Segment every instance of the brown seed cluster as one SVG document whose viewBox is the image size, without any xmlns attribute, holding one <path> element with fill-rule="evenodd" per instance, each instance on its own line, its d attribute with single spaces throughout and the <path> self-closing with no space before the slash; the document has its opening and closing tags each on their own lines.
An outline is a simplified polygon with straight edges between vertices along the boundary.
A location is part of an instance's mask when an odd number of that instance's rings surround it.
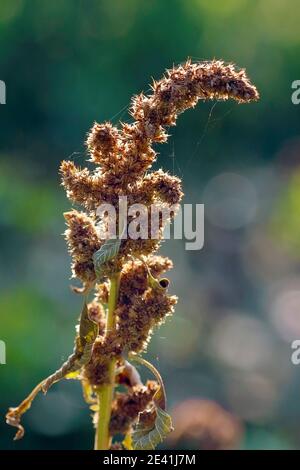
<svg viewBox="0 0 300 470">
<path fill-rule="evenodd" d="M 117 368 L 124 369 L 124 354 L 144 351 L 154 328 L 162 323 L 168 315 L 172 314 L 178 298 L 167 294 L 168 281 L 159 281 L 161 275 L 172 267 L 171 260 L 155 255 L 163 236 L 164 225 L 172 219 L 183 196 L 180 179 L 160 169 L 153 172 L 149 171 L 157 156 L 152 144 L 165 142 L 169 138 L 165 128 L 175 125 L 178 115 L 187 109 L 195 106 L 198 100 L 217 99 L 225 100 L 231 98 L 240 103 L 258 100 L 258 93 L 247 77 L 244 70 L 237 70 L 233 65 L 214 60 L 210 62 L 194 63 L 189 62 L 167 71 L 164 77 L 152 85 L 152 93 L 148 96 L 141 94 L 132 99 L 130 112 L 134 122 L 115 127 L 110 123 L 95 123 L 88 134 L 86 142 L 90 162 L 95 166 L 91 169 L 80 168 L 70 161 L 63 161 L 60 169 L 63 185 L 69 199 L 75 204 L 83 207 L 84 213 L 74 210 L 65 214 L 67 229 L 65 234 L 72 260 L 72 272 L 87 288 L 95 287 L 95 298 L 89 306 L 90 318 L 99 323 L 99 334 L 93 348 L 91 359 L 83 368 L 83 379 L 93 387 L 98 387 L 109 382 L 108 366 L 111 359 L 116 359 Z M 112 204 L 119 216 L 119 196 L 126 196 L 128 205 L 143 204 L 147 209 L 147 238 L 122 239 L 117 255 L 103 266 L 101 280 L 96 276 L 93 255 L 104 243 L 99 234 L 108 224 L 107 218 L 97 216 L 97 208 L 104 203 Z M 110 428 L 111 434 L 126 433 L 138 417 L 153 424 L 153 409 L 149 408 L 157 387 L 157 383 L 148 383 L 146 387 L 139 383 L 132 384 L 124 372 L 120 372 L 116 382 L 127 386 L 127 393 L 117 394 L 113 406 Z M 115 314 L 115 328 L 111 331 L 105 331 L 104 310 L 109 300 L 110 278 L 116 271 L 120 273 L 119 293 Z M 151 216 L 153 208 L 159 209 L 158 224 L 154 229 Z M 138 215 L 127 218 L 126 234 L 131 224 L 138 223 Z M 169 210 L 169 217 L 163 217 L 164 209 Z"/>
<path fill-rule="evenodd" d="M 121 140 L 119 131 L 108 122 L 107 123 L 101 124 L 95 123 L 91 130 L 88 136 L 86 144 L 88 149 L 91 156 L 91 161 L 97 165 L 101 166 L 102 171 L 110 171 L 116 166 L 117 162 L 116 158 L 118 157 L 120 148 L 120 144 Z"/>
<path fill-rule="evenodd" d="M 127 433 L 138 419 L 144 429 L 152 429 L 158 412 L 157 406 L 165 408 L 164 386 L 159 374 L 152 365 L 137 355 L 145 350 L 153 329 L 173 313 L 178 298 L 167 293 L 169 281 L 160 277 L 173 266 L 170 259 L 155 255 L 162 239 L 164 226 L 173 219 L 183 195 L 180 179 L 161 170 L 149 171 L 157 156 L 152 144 L 165 142 L 168 137 L 166 129 L 175 125 L 178 115 L 187 109 L 195 106 L 199 100 L 215 99 L 224 100 L 231 98 L 240 103 L 258 100 L 258 93 L 247 77 L 244 70 L 238 70 L 232 65 L 215 60 L 210 62 L 194 63 L 189 61 L 166 72 L 162 79 L 152 84 L 152 93 L 148 95 L 141 94 L 133 98 L 130 109 L 133 122 L 114 127 L 111 123 L 94 123 L 87 137 L 86 143 L 90 162 L 95 166 L 91 169 L 78 167 L 71 161 L 63 161 L 60 168 L 63 187 L 72 203 L 81 206 L 82 211 L 74 209 L 64 214 L 67 226 L 65 236 L 72 261 L 72 274 L 83 283 L 83 289 L 73 288 L 86 296 L 94 289 L 94 298 L 82 312 L 74 352 L 58 371 L 37 386 L 18 408 L 9 409 L 6 422 L 18 427 L 17 439 L 22 436 L 23 429 L 20 423 L 21 416 L 30 406 L 37 393 L 45 388 L 48 382 L 59 380 L 71 372 L 80 372 L 84 393 L 87 403 L 94 404 L 96 391 L 100 398 L 103 390 L 112 390 L 115 383 L 127 391 L 115 394 L 112 406 L 109 430 L 111 435 Z M 103 204 L 111 204 L 116 213 L 117 229 L 122 227 L 122 234 L 129 235 L 117 241 L 117 249 L 113 251 L 111 235 L 106 229 L 110 226 L 112 215 L 99 214 L 97 209 Z M 146 211 L 146 227 L 141 227 L 139 210 L 129 214 L 125 224 L 118 217 L 123 214 L 119 205 L 120 197 L 126 197 L 128 206 L 142 204 Z M 148 382 L 143 386 L 137 370 L 127 361 L 126 356 L 149 367 L 159 382 Z M 144 229 L 137 238 L 130 237 L 131 227 Z M 111 448 L 122 449 L 123 444 L 112 444 Z M 210 436 L 214 436 L 216 430 L 207 427 Z M 112 254 L 107 256 L 108 244 Z M 98 256 L 102 256 L 99 270 Z M 110 286 L 115 294 L 110 297 Z M 105 443 L 104 448 L 110 447 L 110 443 Z M 109 321 L 105 318 L 109 310 Z M 199 417 L 199 427 L 203 424 Z"/>
<path fill-rule="evenodd" d="M 100 124 L 95 123 L 89 133 L 86 142 L 91 161 L 96 165 L 95 170 L 79 169 L 72 161 L 63 161 L 61 167 L 62 183 L 71 201 L 84 207 L 94 216 L 97 208 L 101 203 L 110 203 L 118 209 L 119 196 L 127 196 L 129 204 L 142 203 L 148 206 L 153 205 L 172 207 L 177 205 L 183 196 L 180 179 L 160 170 L 145 174 L 156 159 L 156 153 L 152 147 L 153 143 L 161 143 L 167 140 L 166 128 L 175 124 L 178 115 L 187 109 L 195 106 L 199 99 L 213 99 L 224 100 L 231 98 L 241 103 L 258 100 L 258 92 L 248 79 L 244 70 L 238 70 L 231 64 L 225 64 L 221 61 L 214 60 L 210 62 L 192 63 L 188 61 L 184 64 L 167 71 L 164 77 L 152 85 L 152 94 L 146 96 L 142 94 L 133 98 L 130 111 L 135 121 L 131 124 L 122 124 L 120 130 L 109 123 Z M 76 228 L 69 215 L 67 222 L 72 225 L 66 235 L 73 258 L 73 274 L 84 282 L 91 282 L 93 278 L 93 268 L 90 255 L 92 247 L 100 244 L 95 234 L 93 234 L 85 257 L 81 247 L 76 247 Z M 163 230 L 162 225 L 159 230 L 148 239 L 123 240 L 117 262 L 119 269 L 130 256 L 149 255 L 158 249 Z M 90 230 L 93 231 L 92 220 Z M 148 224 L 150 233 L 152 227 Z"/>
<path fill-rule="evenodd" d="M 84 368 L 85 378 L 95 387 L 107 382 L 107 365 L 112 357 L 121 361 L 122 351 L 135 352 L 140 352 L 145 349 L 150 338 L 152 330 L 161 323 L 167 316 L 172 314 L 177 301 L 177 297 L 168 295 L 165 288 L 159 284 L 149 285 L 149 271 L 154 280 L 172 267 L 172 262 L 168 258 L 159 256 L 152 256 L 143 260 L 132 260 L 125 263 L 121 272 L 118 303 L 115 311 L 116 319 L 116 330 L 105 335 L 103 330 L 102 337 L 97 338 L 91 360 Z M 98 291 L 96 298 L 90 306 L 95 310 L 97 305 L 106 304 L 108 299 L 109 286 L 107 282 L 98 285 Z"/>
<path fill-rule="evenodd" d="M 108 372 L 108 367 L 109 363 L 112 358 L 121 358 L 121 350 L 117 343 L 114 335 L 109 334 L 104 336 L 99 336 L 94 344 L 92 357 L 88 363 L 83 370 L 83 376 L 88 383 L 94 387 L 98 387 L 102 385 L 110 382 Z"/>
<path fill-rule="evenodd" d="M 106 317 L 105 310 L 102 304 L 95 299 L 93 301 L 88 304 L 88 310 L 89 318 L 93 321 L 98 324 L 98 332 L 99 336 L 104 336 L 106 323 Z"/>
<path fill-rule="evenodd" d="M 70 211 L 64 214 L 64 215 L 68 228 L 65 233 L 65 237 L 68 245 L 69 251 L 73 259 L 72 268 L 73 277 L 77 277 L 84 283 L 88 283 L 94 281 L 96 278 L 94 270 L 94 266 L 92 256 L 99 249 L 101 245 L 93 219 L 83 212 L 79 212 L 75 210 Z"/>
<path fill-rule="evenodd" d="M 68 197 L 74 202 L 84 205 L 89 208 L 99 204 L 104 201 L 114 203 L 117 195 L 126 193 L 129 197 L 131 191 L 138 192 L 137 184 L 142 182 L 146 172 L 156 159 L 156 153 L 152 147 L 152 143 L 161 143 L 167 141 L 166 127 L 175 125 L 177 116 L 187 109 L 195 106 L 199 99 L 210 99 L 225 100 L 231 98 L 241 103 L 257 100 L 259 96 L 257 90 L 250 82 L 244 70 L 238 70 L 231 64 L 225 64 L 221 61 L 214 60 L 210 62 L 192 63 L 188 61 L 184 64 L 167 71 L 165 76 L 157 82 L 153 83 L 151 96 L 139 95 L 133 98 L 131 108 L 131 114 L 136 121 L 131 124 L 122 124 L 120 131 L 109 123 L 101 124 L 95 123 L 90 132 L 87 139 L 87 146 L 91 156 L 90 160 L 101 168 L 89 173 L 88 169 L 80 170 L 71 162 L 63 162 L 61 168 L 63 183 L 67 191 Z M 166 175 L 166 185 L 170 188 L 170 175 Z M 163 184 L 163 173 L 161 172 L 160 179 Z M 173 182 L 178 186 L 178 179 Z M 141 183 L 141 191 L 144 189 Z"/>
<path fill-rule="evenodd" d="M 129 306 L 122 305 L 117 308 L 116 312 L 118 319 L 119 328 L 118 333 L 125 347 L 132 352 L 140 352 L 145 350 L 151 334 L 154 327 L 160 325 L 168 315 L 171 315 L 177 302 L 177 297 L 168 295 L 159 288 L 148 288 L 143 294 L 141 298 L 137 297 L 134 300 Z"/>
<path fill-rule="evenodd" d="M 156 381 L 148 381 L 146 385 L 135 385 L 131 390 L 126 393 L 117 393 L 113 403 L 110 427 L 110 431 L 111 435 L 122 434 L 126 434 L 137 420 L 140 412 L 146 409 L 151 403 L 154 395 L 157 391 L 159 387 Z"/>
</svg>

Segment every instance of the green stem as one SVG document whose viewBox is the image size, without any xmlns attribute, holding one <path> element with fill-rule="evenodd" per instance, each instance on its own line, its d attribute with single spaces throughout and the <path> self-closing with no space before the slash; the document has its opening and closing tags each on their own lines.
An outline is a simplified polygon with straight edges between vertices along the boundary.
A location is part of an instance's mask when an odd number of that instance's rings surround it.
<svg viewBox="0 0 300 470">
<path fill-rule="evenodd" d="M 102 386 L 97 390 L 98 400 L 99 412 L 95 438 L 95 450 L 107 450 L 110 448 L 111 440 L 109 431 L 112 403 L 114 393 L 115 381 L 115 371 L 116 361 L 114 357 L 109 361 L 108 370 L 109 383 Z M 109 296 L 107 320 L 106 321 L 106 334 L 115 328 L 115 317 L 114 312 L 117 304 L 119 287 L 120 274 L 118 273 L 111 278 L 110 292 Z"/>
</svg>

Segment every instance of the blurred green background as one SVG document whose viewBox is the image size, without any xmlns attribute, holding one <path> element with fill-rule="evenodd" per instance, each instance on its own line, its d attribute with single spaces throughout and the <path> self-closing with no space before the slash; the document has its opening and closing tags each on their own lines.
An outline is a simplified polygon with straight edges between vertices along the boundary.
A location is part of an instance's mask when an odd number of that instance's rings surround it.
<svg viewBox="0 0 300 470">
<path fill-rule="evenodd" d="M 70 206 L 61 187 L 57 172 L 60 160 L 70 158 L 82 166 L 85 158 L 84 138 L 94 120 L 129 120 L 126 109 L 132 94 L 148 90 L 151 77 L 158 79 L 165 69 L 190 57 L 194 60 L 221 58 L 245 68 L 262 95 L 259 103 L 240 106 L 234 103 L 203 103 L 181 116 L 168 144 L 157 148 L 160 154 L 156 167 L 161 166 L 183 178 L 186 202 L 205 203 L 205 249 L 195 252 L 185 250 L 184 241 L 166 241 L 162 251 L 175 259 L 171 290 L 181 297 L 175 315 L 156 333 L 147 355 L 164 375 L 171 410 L 182 433 L 163 445 L 178 448 L 235 447 L 245 449 L 277 449 L 300 448 L 300 368 L 291 363 L 291 341 L 300 338 L 300 108 L 291 102 L 292 82 L 300 78 L 300 6 L 298 0 L 173 0 L 167 1 L 105 0 L 0 0 L 0 79 L 6 82 L 8 104 L 0 106 L 0 313 L 0 338 L 7 344 L 7 365 L 0 365 L 0 449 L 88 449 L 92 447 L 93 433 L 89 411 L 82 398 L 79 382 L 67 381 L 54 385 L 47 397 L 39 396 L 24 419 L 26 434 L 22 441 L 13 442 L 14 430 L 3 423 L 7 408 L 18 404 L 37 382 L 56 369 L 72 351 L 75 321 L 80 310 L 80 298 L 70 292 L 70 262 L 63 238 L 64 222 L 62 215 Z M 212 418 L 204 400 L 212 400 L 230 413 L 222 424 L 218 425 L 218 408 Z M 231 444 L 226 442 L 226 426 L 235 428 Z M 192 405 L 193 411 L 186 431 L 181 416 L 186 416 Z"/>
</svg>

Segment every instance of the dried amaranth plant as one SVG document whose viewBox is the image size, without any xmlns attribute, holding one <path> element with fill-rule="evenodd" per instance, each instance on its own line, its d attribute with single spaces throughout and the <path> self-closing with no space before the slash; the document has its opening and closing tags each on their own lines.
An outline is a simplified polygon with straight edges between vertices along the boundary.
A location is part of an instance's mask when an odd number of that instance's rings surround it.
<svg viewBox="0 0 300 470">
<path fill-rule="evenodd" d="M 258 100 L 258 92 L 248 79 L 244 70 L 237 70 L 233 65 L 214 60 L 210 62 L 195 63 L 187 62 L 166 72 L 162 79 L 152 84 L 152 92 L 148 97 L 143 94 L 133 97 L 130 112 L 134 122 L 115 127 L 108 123 L 93 125 L 86 142 L 91 162 L 96 166 L 93 171 L 78 168 L 72 161 L 63 161 L 60 168 L 62 183 L 71 202 L 82 207 L 82 211 L 72 210 L 64 214 L 67 226 L 65 234 L 72 260 L 72 275 L 82 281 L 83 287 L 73 289 L 84 296 L 83 306 L 76 332 L 74 351 L 59 370 L 40 383 L 18 407 L 10 409 L 6 417 L 8 423 L 18 428 L 16 439 L 23 437 L 24 430 L 20 422 L 22 414 L 28 409 L 39 391 L 46 393 L 51 385 L 63 378 L 81 380 L 84 398 L 94 413 L 95 437 L 95 449 L 154 449 L 172 429 L 171 419 L 166 410 L 166 397 L 162 380 L 157 370 L 140 356 L 146 349 L 152 331 L 173 313 L 177 298 L 168 294 L 168 280 L 160 277 L 173 266 L 168 258 L 155 255 L 162 241 L 164 224 L 170 222 L 183 195 L 180 179 L 162 171 L 148 171 L 157 158 L 152 144 L 167 142 L 166 128 L 175 125 L 177 116 L 188 108 L 194 107 L 199 100 L 213 99 L 224 100 L 231 98 L 240 103 Z M 128 205 L 143 204 L 148 210 L 147 237 L 128 238 L 128 226 L 138 220 L 138 215 L 126 218 L 119 203 L 126 196 Z M 98 214 L 99 206 L 105 204 L 113 207 L 117 215 L 118 236 L 112 237 L 109 213 Z M 144 384 L 132 362 L 137 362 L 147 367 L 153 372 L 155 379 Z M 151 211 L 154 207 L 170 209 L 169 221 L 160 216 L 157 228 L 152 226 Z M 115 435 L 123 435 L 123 442 L 112 442 Z M 88 300 L 93 293 L 93 300 Z"/>
</svg>

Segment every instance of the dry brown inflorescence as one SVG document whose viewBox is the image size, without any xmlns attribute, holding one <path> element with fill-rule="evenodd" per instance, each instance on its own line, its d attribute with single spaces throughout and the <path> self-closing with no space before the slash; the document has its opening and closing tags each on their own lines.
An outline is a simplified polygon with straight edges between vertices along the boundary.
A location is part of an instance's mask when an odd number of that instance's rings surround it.
<svg viewBox="0 0 300 470">
<path fill-rule="evenodd" d="M 124 390 L 115 394 L 112 403 L 109 430 L 111 435 L 128 433 L 138 418 L 151 420 L 155 414 L 152 408 L 153 398 L 159 387 L 158 382 L 149 382 L 144 386 L 127 361 L 128 355 L 142 353 L 146 347 L 153 330 L 173 313 L 177 298 L 168 294 L 167 281 L 160 282 L 161 276 L 173 266 L 169 259 L 156 254 L 163 236 L 164 223 L 171 221 L 161 219 L 154 237 L 134 239 L 122 238 L 117 254 L 101 266 L 101 277 L 95 268 L 94 256 L 107 241 L 99 236 L 100 228 L 107 225 L 107 217 L 99 218 L 97 210 L 101 204 L 111 204 L 119 215 L 119 198 L 126 196 L 128 205 L 141 204 L 147 207 L 172 208 L 170 220 L 174 215 L 183 195 L 180 178 L 160 170 L 151 172 L 151 167 L 157 157 L 153 144 L 167 142 L 166 128 L 174 126 L 178 115 L 187 109 L 195 106 L 199 100 L 226 100 L 231 98 L 240 103 L 247 103 L 258 99 L 258 92 L 248 79 L 244 70 L 237 70 L 234 65 L 215 60 L 210 62 L 193 63 L 189 60 L 184 64 L 168 70 L 161 80 L 153 83 L 151 95 L 140 94 L 133 98 L 130 110 L 133 122 L 114 127 L 111 123 L 94 124 L 89 133 L 86 142 L 90 162 L 95 166 L 92 170 L 77 167 L 72 161 L 63 161 L 60 168 L 62 183 L 71 202 L 80 207 L 64 214 L 67 226 L 65 234 L 72 260 L 72 275 L 83 283 L 82 291 L 85 295 L 94 291 L 94 298 L 88 306 L 89 319 L 98 325 L 98 331 L 87 362 L 80 361 L 80 377 L 86 390 L 95 391 L 112 380 L 109 373 L 111 360 L 115 361 L 115 382 Z M 111 279 L 118 274 L 118 294 L 114 312 L 114 328 L 108 329 L 106 323 L 106 312 L 109 296 Z M 19 425 L 18 409 L 12 408 L 8 417 L 10 424 Z"/>
</svg>

